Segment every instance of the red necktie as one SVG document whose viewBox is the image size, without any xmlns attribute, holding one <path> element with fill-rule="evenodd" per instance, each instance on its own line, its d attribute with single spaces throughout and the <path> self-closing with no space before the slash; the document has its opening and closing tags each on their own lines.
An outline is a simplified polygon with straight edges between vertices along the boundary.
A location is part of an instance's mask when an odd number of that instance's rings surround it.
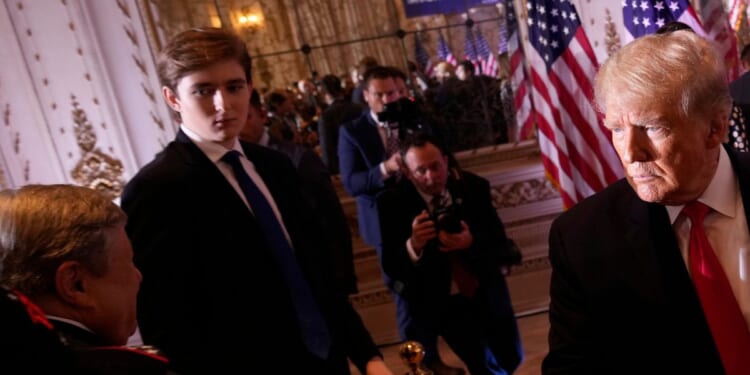
<svg viewBox="0 0 750 375">
<path fill-rule="evenodd" d="M 449 253 L 452 276 L 461 294 L 467 297 L 473 297 L 478 287 L 478 281 L 468 268 L 466 262 L 457 254 Z"/>
<path fill-rule="evenodd" d="M 705 233 L 703 221 L 710 208 L 702 203 L 695 201 L 686 205 L 682 212 L 691 219 L 691 225 L 689 247 L 689 268 L 709 326 L 727 375 L 746 374 L 750 371 L 750 333 L 746 322 L 726 276 Z"/>
<path fill-rule="evenodd" d="M 477 279 L 469 268 L 467 263 L 460 255 L 457 251 L 448 253 L 450 261 L 451 273 L 453 280 L 456 284 L 460 293 L 467 297 L 473 297 L 479 285 Z M 433 212 L 437 211 L 443 206 L 442 202 L 443 198 L 441 194 L 434 195 L 431 201 Z"/>
</svg>

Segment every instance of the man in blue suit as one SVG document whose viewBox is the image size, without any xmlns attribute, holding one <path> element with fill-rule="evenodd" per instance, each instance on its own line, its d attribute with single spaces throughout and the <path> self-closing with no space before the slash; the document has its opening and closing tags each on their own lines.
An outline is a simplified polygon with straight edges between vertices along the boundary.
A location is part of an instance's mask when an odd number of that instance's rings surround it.
<svg viewBox="0 0 750 375">
<path fill-rule="evenodd" d="M 398 124 L 382 122 L 378 120 L 378 113 L 383 112 L 387 104 L 393 103 L 402 98 L 397 82 L 399 71 L 394 67 L 377 66 L 367 70 L 364 75 L 363 88 L 363 96 L 369 107 L 360 117 L 342 126 L 339 133 L 338 150 L 340 175 L 345 190 L 356 199 L 360 234 L 367 244 L 376 248 L 379 258 L 382 258 L 380 225 L 376 201 L 376 195 L 387 187 L 395 185 L 401 176 L 402 160 L 397 147 L 389 146 L 389 137 L 399 137 Z M 416 326 L 411 318 L 408 305 L 399 295 L 400 286 L 392 283 L 384 272 L 383 277 L 386 284 L 391 290 L 397 309 L 397 318 L 402 338 L 416 339 L 422 343 L 426 350 L 425 361 L 437 374 L 460 374 L 461 370 L 449 367 L 440 360 L 437 348 L 437 333 Z M 424 333 L 417 338 L 407 333 L 415 331 Z"/>
</svg>

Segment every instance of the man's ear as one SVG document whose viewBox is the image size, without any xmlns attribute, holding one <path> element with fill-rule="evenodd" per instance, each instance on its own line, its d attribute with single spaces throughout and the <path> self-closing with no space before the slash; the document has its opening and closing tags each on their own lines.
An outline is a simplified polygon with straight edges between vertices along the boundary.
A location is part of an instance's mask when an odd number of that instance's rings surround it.
<svg viewBox="0 0 750 375">
<path fill-rule="evenodd" d="M 65 302 L 75 306 L 89 305 L 89 297 L 87 292 L 88 288 L 88 274 L 81 263 L 77 261 L 66 261 L 57 268 L 55 276 L 55 287 L 59 298 Z"/>
<path fill-rule="evenodd" d="M 179 99 L 177 95 L 173 90 L 166 86 L 162 86 L 162 93 L 165 100 L 172 110 L 177 111 L 175 112 L 180 112 L 180 104 Z"/>
<path fill-rule="evenodd" d="M 707 140 L 709 147 L 713 147 L 719 145 L 723 143 L 727 140 L 728 129 L 729 125 L 729 120 L 728 116 L 724 116 L 723 113 L 717 113 L 711 118 L 709 126 L 710 126 L 708 135 Z"/>
</svg>

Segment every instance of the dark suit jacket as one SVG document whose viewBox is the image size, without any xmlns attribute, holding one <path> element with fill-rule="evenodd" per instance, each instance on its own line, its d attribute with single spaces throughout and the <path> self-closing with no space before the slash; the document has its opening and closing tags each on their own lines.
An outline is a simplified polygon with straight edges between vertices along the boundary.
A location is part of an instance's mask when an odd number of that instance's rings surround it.
<svg viewBox="0 0 750 375">
<path fill-rule="evenodd" d="M 336 99 L 332 104 L 321 113 L 318 125 L 318 131 L 320 146 L 320 154 L 322 160 L 332 175 L 339 174 L 339 162 L 337 150 L 339 133 L 339 127 L 345 123 L 354 120 L 362 114 L 363 110 L 363 106 L 343 99 Z"/>
<path fill-rule="evenodd" d="M 626 180 L 621 180 L 599 193 L 581 202 L 553 222 L 550 234 L 550 258 L 553 268 L 551 286 L 549 353 L 543 363 L 543 374 L 597 374 L 668 373 L 723 374 L 723 369 L 697 295 L 681 254 L 665 206 L 641 201 Z M 750 155 L 729 151 L 733 166 L 738 176 L 743 202 L 750 202 Z M 750 204 L 745 203 L 745 214 L 750 219 Z"/>
<path fill-rule="evenodd" d="M 746 124 L 750 124 L 750 72 L 747 72 L 730 83 L 730 93 L 735 104 L 737 106 L 741 108 L 744 116 Z"/>
<path fill-rule="evenodd" d="M 385 149 L 376 124 L 369 111 L 365 111 L 359 118 L 342 126 L 339 133 L 338 150 L 341 180 L 346 191 L 352 196 L 356 198 L 359 227 L 360 233 L 367 244 L 377 247 L 380 242 L 380 234 L 375 195 L 386 186 L 380 170 L 379 164 L 387 158 Z M 388 182 L 395 180 L 389 177 Z"/>
<path fill-rule="evenodd" d="M 382 268 L 391 280 L 393 289 L 410 302 L 410 306 L 426 313 L 440 311 L 440 307 L 445 304 L 450 295 L 451 283 L 451 272 L 448 254 L 438 250 L 435 241 L 425 248 L 421 259 L 416 263 L 412 262 L 406 250 L 406 241 L 411 235 L 412 220 L 428 207 L 424 200 L 410 181 L 403 179 L 394 188 L 383 191 L 377 198 L 383 240 Z M 454 203 L 459 205 L 458 214 L 467 223 L 474 238 L 473 244 L 468 250 L 460 252 L 472 272 L 478 279 L 480 285 L 488 288 L 506 284 L 499 267 L 500 252 L 504 250 L 506 239 L 504 227 L 492 204 L 489 182 L 485 179 L 468 172 L 463 172 L 462 183 L 453 178 L 449 180 L 448 189 L 451 193 Z M 506 314 L 511 308 L 507 292 L 504 296 L 492 293 L 489 298 L 498 298 L 497 304 L 503 305 Z"/>
<path fill-rule="evenodd" d="M 10 290 L 0 285 L 0 373 L 15 375 L 38 374 L 54 374 L 77 375 L 81 372 L 76 368 L 74 355 L 70 347 L 66 345 L 65 340 L 47 319 L 39 307 L 22 294 Z"/>
<path fill-rule="evenodd" d="M 318 245 L 318 237 L 310 233 L 315 227 L 299 191 L 299 181 L 289 158 L 278 152 L 261 146 L 242 143 L 245 154 L 254 164 L 275 200 L 293 244 L 295 254 L 328 323 L 333 343 L 329 360 L 324 363 L 307 352 L 302 342 L 288 288 L 256 220 L 220 171 L 184 133 L 179 132 L 176 138 L 126 185 L 122 198 L 122 206 L 130 218 L 126 228 L 133 245 L 136 263 L 143 275 L 138 303 L 139 324 L 144 341 L 163 350 L 176 370 L 183 374 L 246 372 L 261 362 L 289 373 L 298 372 L 344 374 L 349 373 L 346 355 L 360 368 L 378 352 L 360 318 L 346 298 L 335 291 L 330 265 Z"/>
<path fill-rule="evenodd" d="M 73 348 L 76 365 L 81 374 L 94 375 L 175 375 L 175 373 L 168 371 L 168 360 L 157 354 L 148 353 L 140 349 L 123 346 L 111 346 L 96 334 L 75 325 L 54 319 L 50 319 L 56 329 L 65 339 L 68 345 Z"/>
<path fill-rule="evenodd" d="M 330 173 L 318 155 L 311 149 L 301 145 L 270 138 L 267 146 L 283 153 L 289 157 L 295 166 L 300 177 L 301 187 L 301 192 L 315 214 L 316 222 L 320 227 L 322 239 L 325 243 L 325 248 L 331 252 L 329 258 L 333 263 L 337 286 L 345 294 L 358 293 L 356 273 L 354 264 L 351 232 L 337 192 L 332 183 Z"/>
</svg>

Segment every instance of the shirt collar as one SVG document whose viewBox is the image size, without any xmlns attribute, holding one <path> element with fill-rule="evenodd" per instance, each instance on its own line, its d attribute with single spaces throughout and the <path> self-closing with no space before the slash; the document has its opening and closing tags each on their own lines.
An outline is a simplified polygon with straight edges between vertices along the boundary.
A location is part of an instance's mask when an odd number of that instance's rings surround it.
<svg viewBox="0 0 750 375">
<path fill-rule="evenodd" d="M 697 200 L 709 206 L 712 209 L 728 217 L 733 218 L 736 216 L 736 201 L 738 192 L 737 179 L 731 164 L 727 151 L 722 147 L 720 148 L 719 162 L 714 176 L 706 189 Z M 677 206 L 666 206 L 672 225 L 683 209 L 684 205 Z"/>
<path fill-rule="evenodd" d="M 75 326 L 89 332 L 94 333 L 94 332 L 83 324 L 77 321 L 70 319 L 58 316 L 52 315 L 46 315 L 47 319 L 51 321 L 57 321 L 69 324 L 70 325 Z"/>
<path fill-rule="evenodd" d="M 223 146 L 213 142 L 202 139 L 199 135 L 188 128 L 184 124 L 180 124 L 180 128 L 193 142 L 212 162 L 217 163 L 229 150 Z M 241 154 L 246 157 L 239 141 L 236 137 L 232 149 L 237 151 Z"/>
<path fill-rule="evenodd" d="M 370 111 L 370 115 L 374 122 L 378 127 L 387 128 L 389 127 L 388 123 L 379 121 L 376 113 L 372 111 Z"/>
<path fill-rule="evenodd" d="M 262 146 L 268 147 L 270 139 L 270 137 L 268 133 L 268 129 L 266 127 L 257 143 Z"/>
</svg>

